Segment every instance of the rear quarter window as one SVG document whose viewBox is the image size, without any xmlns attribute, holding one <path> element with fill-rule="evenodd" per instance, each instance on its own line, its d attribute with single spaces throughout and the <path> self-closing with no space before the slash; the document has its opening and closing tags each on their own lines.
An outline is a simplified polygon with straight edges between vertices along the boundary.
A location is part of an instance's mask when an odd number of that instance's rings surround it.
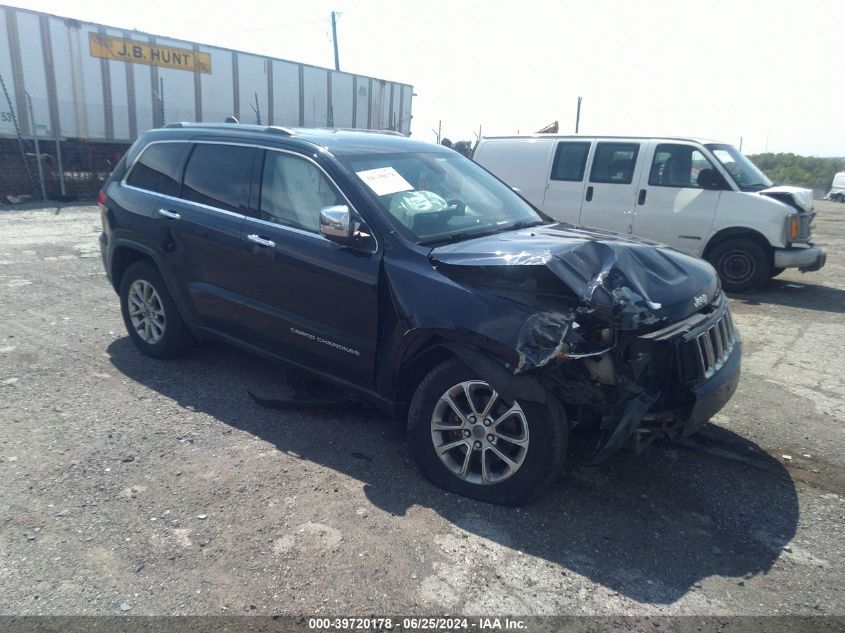
<svg viewBox="0 0 845 633">
<path fill-rule="evenodd" d="M 188 143 L 162 142 L 150 144 L 146 147 L 132 168 L 126 180 L 127 185 L 150 191 L 175 197 L 179 196 L 180 190 L 181 168 L 190 146 Z"/>
</svg>

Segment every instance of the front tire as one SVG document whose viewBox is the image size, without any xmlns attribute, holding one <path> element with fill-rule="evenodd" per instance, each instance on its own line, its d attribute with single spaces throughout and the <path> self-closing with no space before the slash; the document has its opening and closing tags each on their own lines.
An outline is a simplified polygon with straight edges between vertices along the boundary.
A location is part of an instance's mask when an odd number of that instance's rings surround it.
<svg viewBox="0 0 845 633">
<path fill-rule="evenodd" d="M 119 293 L 123 318 L 128 334 L 138 349 L 146 355 L 160 359 L 174 358 L 182 354 L 191 340 L 188 330 L 164 281 L 155 265 L 151 261 L 142 260 L 131 265 L 125 272 L 121 280 Z"/>
<path fill-rule="evenodd" d="M 421 472 L 434 484 L 446 490 L 481 501 L 505 505 L 523 504 L 541 495 L 562 471 L 568 440 L 568 428 L 564 411 L 549 393 L 550 403 L 536 403 L 525 400 L 508 401 L 457 359 L 436 366 L 422 381 L 414 394 L 409 413 L 410 434 L 414 457 Z"/>
<path fill-rule="evenodd" d="M 728 239 L 716 245 L 706 258 L 715 268 L 722 282 L 722 286 L 727 292 L 742 293 L 750 291 L 758 287 L 769 279 L 772 266 L 769 254 L 766 249 L 753 239 L 737 237 Z"/>
</svg>

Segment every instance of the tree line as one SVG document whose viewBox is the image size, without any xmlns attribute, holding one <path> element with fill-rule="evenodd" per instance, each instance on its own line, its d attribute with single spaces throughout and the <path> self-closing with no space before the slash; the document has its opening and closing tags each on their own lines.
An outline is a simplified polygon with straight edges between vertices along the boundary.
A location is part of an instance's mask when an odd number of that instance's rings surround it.
<svg viewBox="0 0 845 633">
<path fill-rule="evenodd" d="M 748 156 L 774 183 L 778 184 L 798 186 L 812 189 L 826 193 L 830 188 L 834 174 L 840 171 L 845 171 L 845 158 L 823 158 L 802 156 L 791 153 L 763 153 Z"/>
</svg>

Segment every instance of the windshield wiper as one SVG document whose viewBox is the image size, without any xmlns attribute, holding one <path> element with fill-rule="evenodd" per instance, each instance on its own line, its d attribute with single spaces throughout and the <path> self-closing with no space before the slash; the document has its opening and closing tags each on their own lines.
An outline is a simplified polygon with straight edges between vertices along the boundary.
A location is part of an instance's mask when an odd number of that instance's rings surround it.
<svg viewBox="0 0 845 633">
<path fill-rule="evenodd" d="M 423 246 L 428 246 L 438 244 L 452 243 L 456 242 L 492 234 L 487 231 L 483 231 L 483 232 L 473 233 L 460 232 L 438 237 L 420 241 L 417 243 Z"/>
<path fill-rule="evenodd" d="M 457 242 L 491 235 L 503 232 L 520 229 L 547 223 L 548 222 L 539 219 L 534 221 L 520 221 L 504 226 L 492 228 L 488 230 L 469 233 L 470 232 L 460 232 L 420 241 L 419 244 L 425 246 Z"/>
<path fill-rule="evenodd" d="M 547 222 L 543 220 L 526 221 L 522 220 L 514 223 L 508 226 L 497 229 L 496 228 L 496 232 L 499 232 L 511 230 L 517 230 L 530 227 L 546 224 Z"/>
</svg>

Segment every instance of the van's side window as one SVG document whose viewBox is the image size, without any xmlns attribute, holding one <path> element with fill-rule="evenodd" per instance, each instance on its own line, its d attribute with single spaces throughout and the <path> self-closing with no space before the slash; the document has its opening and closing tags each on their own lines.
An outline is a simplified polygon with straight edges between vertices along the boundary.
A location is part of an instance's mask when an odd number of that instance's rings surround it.
<svg viewBox="0 0 845 633">
<path fill-rule="evenodd" d="M 653 161 L 650 170 L 649 185 L 685 188 L 702 188 L 698 181 L 699 174 L 705 169 L 714 169 L 702 152 L 692 146 L 672 144 L 661 144 L 656 147 Z"/>
<path fill-rule="evenodd" d="M 319 233 L 319 223 L 320 211 L 323 207 L 345 204 L 343 197 L 318 167 L 306 160 L 292 155 L 273 151 L 267 151 L 264 164 L 260 200 L 260 219 L 316 233 Z"/>
<path fill-rule="evenodd" d="M 590 146 L 590 142 L 560 142 L 558 144 L 552 168 L 551 179 L 559 181 L 581 181 L 584 175 L 587 158 Z"/>
<path fill-rule="evenodd" d="M 184 199 L 235 212 L 242 212 L 241 206 L 244 199 L 244 190 L 254 151 L 251 147 L 217 144 L 197 144 L 190 157 L 186 168 L 182 195 Z"/>
<path fill-rule="evenodd" d="M 639 143 L 598 142 L 596 148 L 590 176 L 590 182 L 621 184 L 628 184 L 632 183 L 639 147 Z"/>
<path fill-rule="evenodd" d="M 180 170 L 190 146 L 190 143 L 169 143 L 164 142 L 148 145 L 132 169 L 126 181 L 128 185 L 154 192 L 176 197 L 179 193 L 180 185 Z"/>
</svg>

